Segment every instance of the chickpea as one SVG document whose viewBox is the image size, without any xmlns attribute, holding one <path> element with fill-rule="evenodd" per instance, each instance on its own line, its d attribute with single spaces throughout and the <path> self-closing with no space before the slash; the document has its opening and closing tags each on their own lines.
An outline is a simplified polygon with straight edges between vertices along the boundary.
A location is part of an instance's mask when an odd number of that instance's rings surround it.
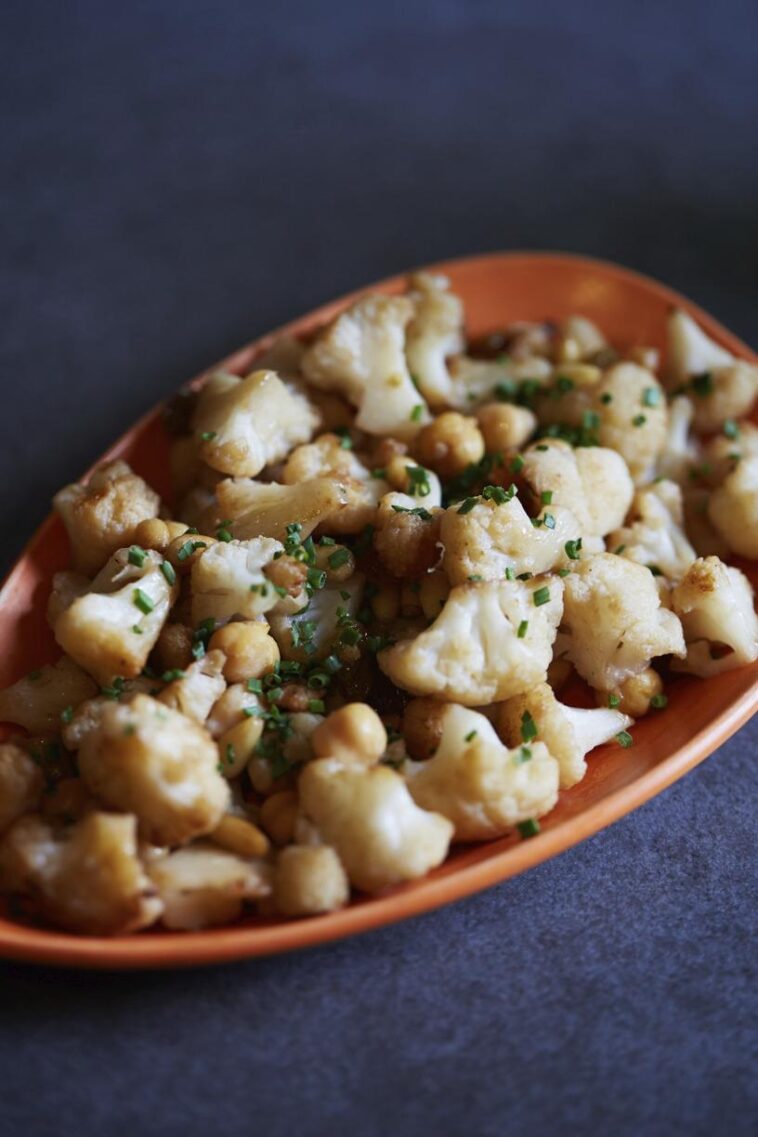
<svg viewBox="0 0 758 1137">
<path fill-rule="evenodd" d="M 165 624 L 153 649 L 159 672 L 179 670 L 185 670 L 193 661 L 192 653 L 193 641 L 191 628 L 181 623 Z"/>
<path fill-rule="evenodd" d="M 440 569 L 438 569 L 422 578 L 419 596 L 422 611 L 428 620 L 434 620 L 440 613 L 450 592 L 450 585 L 446 573 Z"/>
<path fill-rule="evenodd" d="M 651 699 L 663 691 L 663 683 L 658 673 L 652 668 L 648 668 L 639 674 L 628 678 L 613 692 L 597 692 L 596 697 L 599 705 L 608 706 L 609 694 L 621 698 L 616 709 L 637 719 L 648 713 Z"/>
<path fill-rule="evenodd" d="M 424 697 L 410 700 L 405 708 L 403 719 L 403 733 L 407 750 L 411 757 L 416 760 L 426 760 L 434 754 L 442 738 L 442 717 L 446 704 L 431 698 Z"/>
<path fill-rule="evenodd" d="M 390 437 L 386 437 L 378 440 L 373 449 L 370 464 L 372 468 L 377 468 L 381 469 L 387 467 L 395 457 L 407 454 L 408 448 L 406 444 Z"/>
<path fill-rule="evenodd" d="M 165 557 L 172 565 L 178 574 L 183 575 L 189 574 L 193 566 L 205 550 L 216 543 L 216 538 L 200 534 L 188 534 L 186 532 L 174 538 L 169 544 L 165 551 Z"/>
<path fill-rule="evenodd" d="M 274 874 L 273 895 L 277 910 L 283 915 L 292 917 L 314 915 L 334 910 L 343 906 L 348 901 L 350 889 L 347 876 L 335 850 L 328 846 L 308 846 L 290 845 L 279 854 Z"/>
<path fill-rule="evenodd" d="M 289 595 L 293 597 L 299 596 L 305 586 L 308 570 L 308 565 L 289 556 L 282 556 L 265 567 L 265 573 L 268 580 L 276 587 L 286 589 Z"/>
<path fill-rule="evenodd" d="M 269 625 L 265 622 L 232 622 L 216 630 L 211 637 L 209 644 L 209 650 L 221 650 L 226 656 L 223 674 L 228 683 L 238 683 L 250 678 L 258 678 L 272 670 L 281 657 L 277 643 L 269 633 Z"/>
<path fill-rule="evenodd" d="M 228 814 L 223 817 L 214 831 L 210 835 L 212 840 L 221 847 L 246 858 L 254 858 L 263 857 L 268 853 L 270 846 L 268 838 L 256 825 L 246 819 Z"/>
<path fill-rule="evenodd" d="M 188 527 L 184 523 L 156 518 L 142 520 L 135 530 L 134 543 L 146 549 L 151 549 L 165 554 L 170 543 L 176 538 L 185 533 Z"/>
<path fill-rule="evenodd" d="M 312 743 L 315 755 L 319 757 L 332 757 L 343 761 L 370 765 L 378 761 L 387 747 L 387 735 L 381 720 L 375 711 L 365 703 L 350 703 L 331 713 L 313 732 Z"/>
<path fill-rule="evenodd" d="M 259 717 L 253 716 L 244 718 L 224 733 L 217 741 L 219 756 L 219 771 L 225 778 L 230 779 L 239 776 L 251 760 L 255 757 L 254 751 L 263 731 L 263 720 Z"/>
<path fill-rule="evenodd" d="M 317 545 L 315 555 L 315 567 L 326 572 L 327 583 L 340 583 L 352 576 L 355 570 L 355 558 L 351 550 L 340 544 L 332 545 Z"/>
<path fill-rule="evenodd" d="M 415 447 L 419 462 L 433 469 L 441 478 L 451 478 L 462 472 L 467 466 L 480 460 L 485 452 L 485 442 L 476 420 L 453 411 L 447 411 L 437 417 L 420 431 Z"/>
<path fill-rule="evenodd" d="M 276 845 L 287 845 L 293 838 L 298 811 L 298 801 L 297 794 L 291 790 L 283 790 L 273 794 L 264 801 L 260 807 L 259 822 Z"/>
<path fill-rule="evenodd" d="M 477 410 L 477 420 L 488 452 L 501 452 L 520 448 L 530 438 L 537 426 L 537 418 L 528 408 L 502 403 L 488 403 Z"/>
<path fill-rule="evenodd" d="M 371 607 L 376 618 L 383 621 L 388 621 L 396 618 L 399 613 L 399 591 L 397 587 L 392 585 L 385 585 L 380 587 L 371 600 Z"/>
</svg>

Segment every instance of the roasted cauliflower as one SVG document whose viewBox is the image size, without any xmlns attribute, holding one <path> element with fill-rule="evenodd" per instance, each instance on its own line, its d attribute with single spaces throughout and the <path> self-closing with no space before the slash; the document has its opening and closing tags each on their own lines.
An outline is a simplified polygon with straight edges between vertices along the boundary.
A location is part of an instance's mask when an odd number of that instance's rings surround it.
<svg viewBox="0 0 758 1137">
<path fill-rule="evenodd" d="M 737 568 L 724 564 L 719 558 L 712 556 L 696 560 L 671 594 L 671 607 L 681 621 L 687 646 L 686 658 L 674 667 L 705 678 L 758 660 L 758 617 L 755 612 L 753 590 L 746 576 Z"/>
</svg>

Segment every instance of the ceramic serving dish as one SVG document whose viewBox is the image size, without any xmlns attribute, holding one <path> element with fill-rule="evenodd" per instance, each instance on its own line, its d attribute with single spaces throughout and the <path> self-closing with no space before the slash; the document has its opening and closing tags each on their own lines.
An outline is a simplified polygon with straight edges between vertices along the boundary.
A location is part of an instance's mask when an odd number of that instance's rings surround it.
<svg viewBox="0 0 758 1137">
<path fill-rule="evenodd" d="M 639 721 L 630 750 L 610 745 L 593 752 L 585 780 L 561 796 L 558 806 L 542 821 L 541 834 L 525 841 L 516 835 L 489 843 L 457 847 L 444 865 L 425 879 L 391 890 L 381 896 L 354 900 L 347 909 L 318 917 L 295 921 L 252 919 L 234 926 L 187 934 L 159 930 L 122 938 L 83 937 L 19 923 L 0 911 L 0 956 L 35 962 L 96 968 L 139 968 L 196 965 L 280 952 L 333 940 L 417 915 L 495 884 L 550 858 L 603 828 L 658 793 L 708 756 L 758 709 L 758 664 L 706 680 L 682 679 L 670 686 L 668 708 Z M 683 307 L 719 342 L 738 356 L 753 360 L 757 357 L 727 330 L 692 303 L 659 283 L 614 265 L 563 254 L 511 253 L 472 257 L 433 267 L 446 273 L 465 302 L 468 335 L 475 338 L 515 320 L 559 319 L 578 312 L 597 322 L 613 343 L 663 345 L 665 318 L 672 305 Z M 56 656 L 54 642 L 45 620 L 45 603 L 53 573 L 67 566 L 68 549 L 62 523 L 49 516 L 23 552 L 0 592 L 0 688 Z M 166 460 L 168 444 L 158 408 L 131 427 L 103 458 L 123 457 L 162 494 L 169 495 Z M 225 369 L 244 374 L 281 331 L 298 335 L 314 332 L 355 296 L 349 296 L 328 304 L 249 345 L 222 361 Z M 405 277 L 397 276 L 370 288 L 388 293 L 402 291 Z"/>
</svg>

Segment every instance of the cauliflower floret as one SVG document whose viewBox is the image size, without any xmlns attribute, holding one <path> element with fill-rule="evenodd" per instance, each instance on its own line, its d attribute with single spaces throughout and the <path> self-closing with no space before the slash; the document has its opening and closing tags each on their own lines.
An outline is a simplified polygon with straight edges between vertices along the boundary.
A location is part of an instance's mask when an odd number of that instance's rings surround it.
<svg viewBox="0 0 758 1137">
<path fill-rule="evenodd" d="M 225 657 L 222 651 L 214 650 L 192 664 L 165 687 L 158 697 L 159 701 L 199 723 L 204 723 L 214 705 L 224 692 L 226 685 L 222 674 L 225 662 Z"/>
<path fill-rule="evenodd" d="M 677 482 L 685 481 L 692 466 L 698 459 L 698 446 L 689 433 L 694 414 L 694 406 L 691 399 L 684 395 L 679 395 L 670 402 L 667 437 L 665 446 L 658 459 L 657 470 L 659 476 L 663 476 Z"/>
<path fill-rule="evenodd" d="M 310 599 L 305 610 L 293 615 L 277 612 L 270 617 L 271 633 L 278 645 L 282 656 L 285 660 L 296 660 L 310 664 L 329 655 L 344 629 L 345 625 L 353 621 L 360 608 L 365 580 L 364 575 L 355 573 L 345 584 L 335 587 L 327 587 L 317 590 Z"/>
<path fill-rule="evenodd" d="M 683 657 L 686 651 L 681 623 L 676 615 L 661 606 L 655 579 L 646 567 L 607 552 L 576 563 L 574 570 L 565 580 L 563 624 L 568 628 L 567 656 L 581 676 L 595 689 L 611 691 L 627 678 L 644 670 L 654 657 L 671 653 Z"/>
<path fill-rule="evenodd" d="M 460 392 L 455 391 L 447 366 L 447 359 L 462 352 L 464 347 L 463 328 L 463 305 L 461 299 L 449 291 L 449 281 L 443 276 L 420 272 L 412 277 L 410 283 L 413 290 L 409 295 L 414 304 L 414 315 L 407 329 L 406 354 L 410 372 L 430 406 L 460 405 Z"/>
<path fill-rule="evenodd" d="M 32 672 L 4 690 L 0 692 L 0 722 L 13 723 L 23 727 L 33 735 L 46 735 L 58 733 L 61 726 L 61 715 L 67 708 L 76 706 L 93 695 L 97 689 L 92 679 L 70 658 L 63 656 L 59 661 Z"/>
<path fill-rule="evenodd" d="M 551 493 L 551 504 L 564 506 L 577 518 L 584 536 L 602 536 L 622 524 L 633 498 L 634 486 L 624 459 L 616 451 L 598 447 L 581 447 L 574 450 L 563 440 L 545 439 L 524 451 L 522 476 L 538 501 L 544 492 Z"/>
<path fill-rule="evenodd" d="M 272 562 L 275 554 L 284 552 L 280 541 L 263 537 L 243 541 L 220 542 L 205 550 L 197 559 L 191 570 L 192 606 L 192 621 L 195 626 L 212 617 L 217 622 L 224 622 L 232 618 L 253 619 L 270 611 L 281 599 L 264 573 L 264 568 Z"/>
<path fill-rule="evenodd" d="M 433 757 L 419 763 L 406 763 L 405 772 L 409 789 L 418 805 L 441 814 L 454 824 L 454 841 L 486 840 L 501 836 L 520 822 L 543 815 L 555 805 L 558 795 L 559 765 L 543 743 L 539 742 L 509 750 L 502 744 L 490 722 L 484 715 L 459 705 L 449 704 L 441 716 L 442 731 L 440 743 Z"/>
<path fill-rule="evenodd" d="M 350 504 L 350 493 L 348 487 L 330 477 L 319 477 L 293 486 L 258 482 L 248 479 L 224 480 L 217 488 L 218 513 L 221 517 L 232 521 L 235 536 L 243 540 L 258 537 L 265 537 L 283 540 L 293 519 L 300 521 L 303 539 L 311 534 L 315 527 L 329 519 L 334 531 L 341 531 L 337 519 Z"/>
<path fill-rule="evenodd" d="M 369 295 L 358 301 L 340 315 L 320 333 L 304 354 L 301 368 L 307 380 L 319 389 L 343 393 L 358 409 L 356 426 L 370 434 L 390 435 L 401 440 L 411 439 L 429 418 L 429 412 L 409 373 L 404 351 L 406 328 L 414 313 L 414 302 L 407 297 Z"/>
<path fill-rule="evenodd" d="M 596 747 L 608 742 L 617 734 L 632 724 L 634 720 L 620 711 L 604 707 L 593 709 L 581 709 L 560 704 L 548 684 L 539 684 L 526 692 L 499 705 L 497 722 L 498 730 L 508 746 L 516 747 L 526 740 L 530 748 L 532 736 L 542 741 L 558 763 L 560 771 L 560 789 L 566 789 L 581 781 L 587 770 L 585 756 Z"/>
<path fill-rule="evenodd" d="M 552 646 L 563 609 L 563 579 L 549 576 L 529 580 L 471 583 L 453 588 L 440 614 L 428 629 L 412 640 L 405 640 L 380 652 L 377 658 L 382 671 L 398 686 L 416 695 L 430 695 L 471 706 L 484 705 L 513 696 L 544 680 L 552 654 Z"/>
<path fill-rule="evenodd" d="M 95 795 L 113 808 L 135 812 L 147 840 L 162 845 L 182 844 L 215 828 L 229 803 L 229 786 L 217 770 L 218 756 L 216 747 L 207 732 L 192 720 L 145 695 L 137 695 L 129 705 L 113 704 L 103 710 L 98 726 L 84 738 L 79 753 L 79 767 L 82 778 Z"/>
<path fill-rule="evenodd" d="M 163 558 L 154 551 L 138 551 L 137 564 L 130 550 L 123 549 L 115 553 L 93 581 L 89 592 L 75 600 L 56 621 L 54 632 L 59 645 L 101 684 L 107 684 L 114 676 L 135 677 L 141 672 L 178 595 L 179 587 L 175 573 L 163 571 Z"/>
<path fill-rule="evenodd" d="M 35 902 L 41 914 L 59 926 L 81 933 L 100 935 L 132 932 L 152 924 L 161 913 L 162 907 L 137 855 L 135 817 L 92 811 L 60 835 L 39 815 L 27 815 L 16 822 L 0 843 L 0 876 L 8 892 L 27 895 Z"/>
<path fill-rule="evenodd" d="M 219 770 L 227 780 L 239 776 L 252 758 L 263 731 L 263 708 L 259 699 L 247 689 L 247 684 L 240 683 L 227 687 L 213 706 L 205 724 L 206 728 L 217 743 Z"/>
<path fill-rule="evenodd" d="M 448 508 L 441 517 L 440 539 L 444 548 L 443 567 L 452 585 L 463 584 L 471 579 L 502 580 L 508 568 L 516 575 L 526 572 L 537 574 L 548 571 L 564 561 L 566 541 L 577 541 L 581 534 L 579 522 L 570 510 L 560 505 L 547 505 L 534 521 L 528 516 L 518 497 L 507 500 L 482 499 L 468 512 L 461 513 L 459 505 Z"/>
<path fill-rule="evenodd" d="M 390 488 L 382 478 L 374 478 L 352 449 L 344 445 L 345 436 L 341 437 L 335 434 L 323 434 L 308 445 L 299 447 L 290 454 L 282 473 L 283 482 L 288 485 L 312 484 L 316 478 L 330 478 L 336 480 L 344 492 L 333 512 L 324 516 L 323 521 L 329 532 L 346 533 L 357 533 L 374 520 L 379 499 Z M 296 512 L 290 515 L 300 517 L 302 513 Z"/>
<path fill-rule="evenodd" d="M 694 416 L 693 429 L 700 433 L 710 433 L 719 430 L 725 421 L 738 419 L 749 414 L 758 395 L 758 365 L 737 361 L 729 365 L 694 377 L 689 386 L 693 393 Z"/>
<path fill-rule="evenodd" d="M 758 458 L 758 427 L 746 419 L 730 424 L 728 434 L 723 433 L 714 436 L 708 443 L 703 452 L 704 461 L 699 470 L 700 476 L 709 486 L 716 487 L 722 484 L 726 477 L 733 472 L 738 462 L 745 460 Z"/>
<path fill-rule="evenodd" d="M 119 460 L 103 465 L 94 472 L 86 485 L 72 484 L 65 487 L 56 494 L 53 503 L 65 526 L 71 543 L 73 568 L 77 571 L 92 577 L 115 551 L 131 543 L 137 526 L 142 520 L 158 517 L 160 498 L 124 461 Z"/>
<path fill-rule="evenodd" d="M 377 554 L 383 566 L 390 574 L 401 579 L 421 577 L 433 569 L 440 558 L 439 533 L 442 510 L 429 510 L 416 499 L 407 494 L 392 491 L 381 499 L 377 512 L 373 543 Z"/>
<path fill-rule="evenodd" d="M 273 889 L 275 905 L 280 914 L 291 917 L 315 915 L 337 909 L 345 905 L 349 898 L 349 882 L 335 849 L 327 846 L 290 845 L 279 853 L 275 870 Z"/>
<path fill-rule="evenodd" d="M 321 758 L 308 763 L 299 779 L 300 801 L 305 813 L 315 824 L 324 842 L 334 847 L 351 882 L 357 888 L 371 892 L 422 876 L 441 863 L 447 855 L 453 827 L 445 817 L 417 807 L 401 775 L 387 766 L 366 767 L 358 764 L 344 764 L 334 758 Z"/>
<path fill-rule="evenodd" d="M 734 553 L 752 559 L 758 559 L 758 456 L 741 459 L 732 473 L 727 476 L 721 486 L 713 492 L 708 502 L 708 517 L 716 530 Z"/>
<path fill-rule="evenodd" d="M 164 857 L 159 857 L 148 865 L 148 873 L 163 903 L 162 924 L 171 929 L 191 930 L 231 923 L 241 917 L 243 902 L 268 896 L 270 889 L 270 870 L 262 861 L 247 859 L 204 842 L 199 842 L 186 848 L 177 850 Z"/>
<path fill-rule="evenodd" d="M 631 362 L 621 362 L 610 368 L 600 383 L 593 388 L 593 412 L 599 420 L 597 432 L 600 445 L 616 451 L 625 461 L 636 485 L 649 480 L 666 445 L 668 426 L 668 410 L 663 390 L 653 373 Z"/>
<path fill-rule="evenodd" d="M 688 314 L 681 310 L 673 310 L 667 319 L 667 372 L 671 385 L 675 388 L 692 377 L 723 366 L 727 366 L 734 362 L 735 357 L 710 338 Z"/>
<path fill-rule="evenodd" d="M 548 384 L 552 371 L 550 361 L 535 356 L 522 359 L 508 358 L 501 361 L 473 358 L 460 354 L 449 361 L 450 387 L 447 402 L 456 409 L 470 412 L 480 404 L 491 400 L 496 393 L 504 392 L 510 397 L 515 397 L 522 382 L 544 386 Z"/>
<path fill-rule="evenodd" d="M 672 609 L 682 621 L 687 648 L 686 660 L 674 665 L 675 669 L 706 677 L 754 662 L 758 657 L 758 620 L 753 605 L 753 590 L 746 576 L 737 568 L 726 565 L 715 556 L 696 560 L 671 595 Z M 727 654 L 711 655 L 711 645 L 726 645 L 732 650 Z"/>
<path fill-rule="evenodd" d="M 683 509 L 682 492 L 674 481 L 662 480 L 637 491 L 626 526 L 608 534 L 607 543 L 609 550 L 623 549 L 623 556 L 653 569 L 657 569 L 670 580 L 679 581 L 696 558 L 696 553 L 686 536 L 683 526 Z"/>
<path fill-rule="evenodd" d="M 4 832 L 16 819 L 36 808 L 42 793 L 44 780 L 40 769 L 25 750 L 9 742 L 0 744 L 0 833 Z"/>
<path fill-rule="evenodd" d="M 54 574 L 53 585 L 47 604 L 47 618 L 49 626 L 53 629 L 59 617 L 75 600 L 89 591 L 91 584 L 90 579 L 82 574 L 66 571 Z"/>
<path fill-rule="evenodd" d="M 201 440 L 199 450 L 200 458 L 216 471 L 235 476 L 254 476 L 266 466 L 285 457 L 293 446 L 308 441 L 318 426 L 318 416 L 306 397 L 295 386 L 284 383 L 273 370 L 257 370 L 245 378 L 221 373 L 212 376 L 201 392 L 193 422 L 194 430 Z"/>
</svg>

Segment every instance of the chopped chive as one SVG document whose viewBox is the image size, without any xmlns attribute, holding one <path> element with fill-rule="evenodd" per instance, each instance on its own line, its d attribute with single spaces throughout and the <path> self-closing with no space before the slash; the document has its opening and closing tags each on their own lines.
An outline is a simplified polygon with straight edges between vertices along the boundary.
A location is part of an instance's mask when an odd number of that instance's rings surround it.
<svg viewBox="0 0 758 1137">
<path fill-rule="evenodd" d="M 537 835 L 540 831 L 540 826 L 539 822 L 536 818 L 532 818 L 519 823 L 517 827 L 522 838 L 529 838 Z"/>
<path fill-rule="evenodd" d="M 619 546 L 614 550 L 615 555 L 621 556 L 625 550 L 627 546 L 623 544 Z"/>
<path fill-rule="evenodd" d="M 530 712 L 527 710 L 523 712 L 521 719 L 521 735 L 523 743 L 528 743 L 534 739 L 538 733 L 538 727 Z"/>
<path fill-rule="evenodd" d="M 522 745 L 513 755 L 513 761 L 515 765 L 519 765 L 529 761 L 532 757 L 532 751 L 528 746 Z"/>
<path fill-rule="evenodd" d="M 600 400 L 604 405 L 608 405 L 613 401 L 613 397 L 610 392 L 606 392 L 601 395 Z"/>
<path fill-rule="evenodd" d="M 339 444 L 341 449 L 349 450 L 353 448 L 353 442 L 346 427 L 341 427 L 336 432 L 340 438 Z"/>
<path fill-rule="evenodd" d="M 185 673 L 183 670 L 176 668 L 177 669 L 166 670 L 161 676 L 161 680 L 166 683 L 169 683 L 185 677 Z"/>
<path fill-rule="evenodd" d="M 471 511 L 477 505 L 478 498 L 474 497 L 467 497 L 462 503 L 457 510 L 458 514 L 465 514 Z"/>
<path fill-rule="evenodd" d="M 517 455 L 511 460 L 509 468 L 512 473 L 517 474 L 521 472 L 525 464 L 524 458 L 520 455 Z"/>
<path fill-rule="evenodd" d="M 621 697 L 616 694 L 609 694 L 608 699 L 608 707 L 613 709 L 619 706 L 621 702 Z"/>
<path fill-rule="evenodd" d="M 464 737 L 464 741 L 468 743 L 472 741 L 477 735 L 477 730 L 473 729 L 467 733 Z"/>
<path fill-rule="evenodd" d="M 424 408 L 423 404 L 419 403 L 414 406 L 410 414 L 410 420 L 413 422 L 419 422 L 422 417 Z"/>
<path fill-rule="evenodd" d="M 515 580 L 515 570 L 511 567 L 507 567 L 505 570 L 505 579 L 511 581 Z"/>
<path fill-rule="evenodd" d="M 386 479 L 387 472 L 386 468 L 375 468 L 370 471 L 371 477 L 375 479 L 380 480 Z"/>
<path fill-rule="evenodd" d="M 148 555 L 144 549 L 137 545 L 133 545 L 129 548 L 128 555 L 128 562 L 133 565 L 140 567 L 143 565 Z"/>
<path fill-rule="evenodd" d="M 547 505 L 552 504 L 553 492 L 552 490 L 546 490 L 541 492 L 541 500 L 542 504 Z"/>
<path fill-rule="evenodd" d="M 580 560 L 582 544 L 582 538 L 567 541 L 564 546 L 565 551 L 569 559 L 574 560 Z"/>
<path fill-rule="evenodd" d="M 739 437 L 740 432 L 738 424 L 735 420 L 730 418 L 725 420 L 723 426 L 723 432 L 726 437 L 733 440 Z"/>
<path fill-rule="evenodd" d="M 714 391 L 713 374 L 707 370 L 693 377 L 690 384 L 691 388 L 698 396 L 703 397 L 710 395 Z"/>
<path fill-rule="evenodd" d="M 61 713 L 61 719 L 64 724 L 68 724 L 72 721 L 73 715 L 73 706 L 69 705 Z"/>
<path fill-rule="evenodd" d="M 333 569 L 337 569 L 346 564 L 350 558 L 350 553 L 348 549 L 343 547 L 329 555 L 328 560 L 329 567 Z"/>
<path fill-rule="evenodd" d="M 657 693 L 650 699 L 650 705 L 655 709 L 662 709 L 666 707 L 668 703 L 668 697 L 662 693 Z"/>
<path fill-rule="evenodd" d="M 327 536 L 322 536 L 319 541 L 320 546 L 336 546 L 336 541 L 334 538 Z"/>
<path fill-rule="evenodd" d="M 243 715 L 248 718 L 255 717 L 263 717 L 265 713 L 259 706 L 249 706 L 244 708 L 243 709 Z"/>
<path fill-rule="evenodd" d="M 160 566 L 160 570 L 169 585 L 173 585 L 176 581 L 176 573 L 171 563 L 167 561 L 163 561 Z"/>
<path fill-rule="evenodd" d="M 140 588 L 135 588 L 133 592 L 133 603 L 142 613 L 147 615 L 153 611 L 155 606 L 154 602 L 151 597 Z"/>
<path fill-rule="evenodd" d="M 642 400 L 643 406 L 652 407 L 659 405 L 661 398 L 661 391 L 657 388 L 649 387 L 644 389 Z"/>
<path fill-rule="evenodd" d="M 564 578 L 571 574 L 571 570 L 567 568 L 561 568 L 557 570 L 557 576 Z"/>
<path fill-rule="evenodd" d="M 531 579 L 533 575 L 531 572 L 525 572 L 517 575 L 516 578 L 517 580 L 524 581 Z"/>
<path fill-rule="evenodd" d="M 198 541 L 188 541 L 179 548 L 177 554 L 177 558 L 180 562 L 184 562 L 186 560 L 195 552 L 200 548 L 206 548 L 208 547 L 206 542 Z"/>
<path fill-rule="evenodd" d="M 252 678 L 247 680 L 246 686 L 248 691 L 252 693 L 261 694 L 263 690 L 262 681 L 258 678 Z"/>
<path fill-rule="evenodd" d="M 319 590 L 325 587 L 326 580 L 326 571 L 313 568 L 309 568 L 307 572 L 306 581 L 308 587 L 314 590 Z"/>
<path fill-rule="evenodd" d="M 418 466 L 408 466 L 405 471 L 409 482 L 409 493 L 413 496 L 428 496 L 431 492 L 431 485 L 429 479 L 429 472 L 424 467 Z"/>
<path fill-rule="evenodd" d="M 308 701 L 308 711 L 313 714 L 325 714 L 325 705 L 323 700 L 317 699 L 312 699 Z"/>
<path fill-rule="evenodd" d="M 646 416 L 643 414 L 637 414 L 632 420 L 632 426 L 639 427 L 645 424 L 647 420 Z"/>
<path fill-rule="evenodd" d="M 211 441 L 216 438 L 218 432 L 212 431 L 203 431 L 200 436 L 202 441 Z"/>
<path fill-rule="evenodd" d="M 546 585 L 537 589 L 533 594 L 533 602 L 535 606 L 539 607 L 549 602 L 550 598 L 550 590 Z"/>
<path fill-rule="evenodd" d="M 545 513 L 543 519 L 543 523 L 546 528 L 551 530 L 555 529 L 556 525 L 555 519 L 553 515 L 549 513 Z"/>
<path fill-rule="evenodd" d="M 632 746 L 633 742 L 632 735 L 627 731 L 621 731 L 614 736 L 616 740 L 622 748 L 628 748 Z"/>
<path fill-rule="evenodd" d="M 229 529 L 222 525 L 222 526 L 217 529 L 216 537 L 220 542 L 227 543 L 231 542 L 233 539 L 233 535 Z"/>
<path fill-rule="evenodd" d="M 517 633 L 517 637 L 521 639 L 525 638 L 528 628 L 528 620 L 522 620 L 519 625 Z"/>
</svg>

